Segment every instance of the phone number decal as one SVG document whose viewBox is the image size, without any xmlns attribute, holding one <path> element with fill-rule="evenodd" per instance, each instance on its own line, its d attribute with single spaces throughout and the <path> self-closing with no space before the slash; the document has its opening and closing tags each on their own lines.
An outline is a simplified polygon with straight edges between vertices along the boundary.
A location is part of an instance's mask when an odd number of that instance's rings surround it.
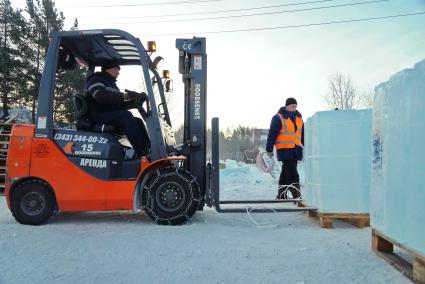
<svg viewBox="0 0 425 284">
<path fill-rule="evenodd" d="M 78 134 L 72 135 L 74 134 L 65 134 L 57 133 L 54 138 L 55 140 L 62 141 L 82 142 L 106 144 L 108 141 L 109 140 L 103 137 L 95 136 L 78 135 Z"/>
</svg>

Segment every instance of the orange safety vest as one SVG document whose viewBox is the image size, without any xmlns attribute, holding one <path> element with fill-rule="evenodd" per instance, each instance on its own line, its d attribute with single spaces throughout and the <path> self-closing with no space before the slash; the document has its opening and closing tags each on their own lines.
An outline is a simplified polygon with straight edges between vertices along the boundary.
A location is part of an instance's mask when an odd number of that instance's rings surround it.
<svg viewBox="0 0 425 284">
<path fill-rule="evenodd" d="M 301 140 L 302 131 L 303 123 L 302 118 L 297 115 L 295 120 L 297 128 L 295 132 L 295 126 L 290 118 L 284 119 L 282 115 L 278 112 L 281 122 L 281 128 L 275 142 L 275 149 L 284 149 L 295 148 L 295 144 L 296 145 L 303 147 Z"/>
</svg>

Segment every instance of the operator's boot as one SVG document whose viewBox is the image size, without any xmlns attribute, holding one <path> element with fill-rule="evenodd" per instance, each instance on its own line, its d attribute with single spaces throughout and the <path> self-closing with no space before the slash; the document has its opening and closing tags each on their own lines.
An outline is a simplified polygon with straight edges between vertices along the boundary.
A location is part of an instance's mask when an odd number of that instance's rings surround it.
<svg viewBox="0 0 425 284">
<path fill-rule="evenodd" d="M 283 185 L 279 185 L 278 188 L 278 193 L 276 197 L 277 200 L 282 199 L 287 199 L 287 186 Z"/>
</svg>

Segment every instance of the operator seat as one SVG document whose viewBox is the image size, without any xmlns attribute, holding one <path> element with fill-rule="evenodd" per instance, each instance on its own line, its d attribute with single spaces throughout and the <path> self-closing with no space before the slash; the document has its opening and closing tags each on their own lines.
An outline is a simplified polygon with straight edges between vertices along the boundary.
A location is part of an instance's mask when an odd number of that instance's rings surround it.
<svg viewBox="0 0 425 284">
<path fill-rule="evenodd" d="M 98 132 L 114 133 L 118 133 L 115 126 L 106 124 L 97 124 L 93 123 L 89 120 L 87 115 L 88 111 L 88 105 L 87 100 L 85 96 L 75 92 L 72 96 L 72 100 L 74 109 L 76 116 L 76 130 L 82 130 Z"/>
</svg>

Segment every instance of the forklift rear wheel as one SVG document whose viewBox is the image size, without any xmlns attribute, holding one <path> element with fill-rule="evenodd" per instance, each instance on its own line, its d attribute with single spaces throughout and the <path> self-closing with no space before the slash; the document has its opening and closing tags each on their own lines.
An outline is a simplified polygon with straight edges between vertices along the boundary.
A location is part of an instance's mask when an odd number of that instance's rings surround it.
<svg viewBox="0 0 425 284">
<path fill-rule="evenodd" d="M 195 177 L 189 172 L 181 168 L 167 167 L 153 171 L 144 187 L 144 200 L 146 201 L 145 212 L 157 223 L 167 225 L 178 225 L 184 223 L 192 217 L 199 205 L 200 201 L 200 187 Z"/>
<path fill-rule="evenodd" d="M 42 181 L 36 180 L 30 180 L 17 185 L 11 199 L 11 208 L 12 214 L 17 221 L 22 224 L 33 225 L 40 225 L 50 219 L 54 212 L 55 208 L 55 200 L 48 184 Z"/>
</svg>

